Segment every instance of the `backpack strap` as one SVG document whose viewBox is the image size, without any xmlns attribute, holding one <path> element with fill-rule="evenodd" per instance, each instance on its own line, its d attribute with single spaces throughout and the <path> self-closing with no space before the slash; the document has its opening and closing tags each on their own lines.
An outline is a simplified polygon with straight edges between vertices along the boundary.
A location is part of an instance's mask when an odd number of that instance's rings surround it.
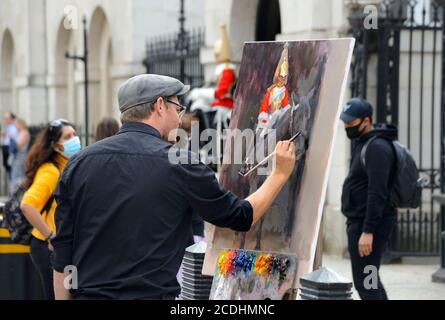
<svg viewBox="0 0 445 320">
<path fill-rule="evenodd" d="M 50 209 L 55 198 L 54 199 L 54 195 L 51 195 L 49 199 L 48 200 L 45 205 L 40 212 L 40 214 L 43 214 L 45 212 L 49 213 L 48 212 Z"/>
<path fill-rule="evenodd" d="M 372 142 L 378 138 L 378 136 L 373 136 L 375 137 L 370 138 L 365 144 L 361 150 L 360 159 L 361 164 L 363 169 L 366 170 L 366 153 L 369 146 Z"/>
<path fill-rule="evenodd" d="M 49 211 L 55 198 L 53 193 L 50 197 L 48 200 L 45 205 L 40 212 L 42 214 Z M 50 163 L 53 165 L 54 165 L 59 172 L 60 175 L 62 173 L 58 167 L 55 163 Z"/>
</svg>

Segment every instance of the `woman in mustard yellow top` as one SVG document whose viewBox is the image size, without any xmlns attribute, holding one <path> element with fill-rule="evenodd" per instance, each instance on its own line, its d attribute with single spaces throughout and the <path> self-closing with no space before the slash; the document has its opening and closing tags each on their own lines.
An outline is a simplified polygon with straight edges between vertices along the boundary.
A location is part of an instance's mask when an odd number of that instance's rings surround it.
<svg viewBox="0 0 445 320">
<path fill-rule="evenodd" d="M 80 140 L 76 135 L 75 130 L 71 124 L 65 120 L 54 120 L 47 125 L 38 135 L 33 145 L 24 159 L 26 179 L 23 186 L 28 189 L 22 200 L 21 205 L 22 212 L 34 228 L 32 231 L 33 236 L 30 243 L 31 251 L 31 258 L 40 276 L 46 299 L 53 300 L 54 296 L 52 269 L 50 259 L 52 248 L 49 242 L 50 238 L 56 231 L 54 219 L 54 215 L 56 206 L 53 196 L 59 177 L 70 157 L 80 150 Z"/>
</svg>

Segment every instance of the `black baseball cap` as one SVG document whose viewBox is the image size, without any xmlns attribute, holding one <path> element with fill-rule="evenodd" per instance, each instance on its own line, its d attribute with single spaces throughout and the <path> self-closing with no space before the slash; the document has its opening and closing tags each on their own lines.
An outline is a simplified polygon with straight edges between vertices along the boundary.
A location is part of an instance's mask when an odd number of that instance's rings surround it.
<svg viewBox="0 0 445 320">
<path fill-rule="evenodd" d="M 369 102 L 362 98 L 351 98 L 345 105 L 341 114 L 340 119 L 344 122 L 349 122 L 353 121 L 358 118 L 363 119 L 366 117 L 370 117 L 372 119 L 373 112 L 373 108 Z"/>
</svg>

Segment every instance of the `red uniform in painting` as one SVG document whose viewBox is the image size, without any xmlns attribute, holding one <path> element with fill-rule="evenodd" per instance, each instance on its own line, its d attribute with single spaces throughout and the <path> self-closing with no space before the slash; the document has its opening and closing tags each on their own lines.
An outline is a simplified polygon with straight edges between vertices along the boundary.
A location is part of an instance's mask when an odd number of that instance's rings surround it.
<svg viewBox="0 0 445 320">
<path fill-rule="evenodd" d="M 216 106 L 229 108 L 229 109 L 233 108 L 233 100 L 232 91 L 236 81 L 236 77 L 235 73 L 234 66 L 228 63 L 219 66 L 218 69 L 223 69 L 220 73 L 215 91 L 215 99 L 212 103 L 212 106 Z"/>
<path fill-rule="evenodd" d="M 277 111 L 287 107 L 289 104 L 289 92 L 286 87 L 288 79 L 288 73 L 289 69 L 288 60 L 288 46 L 286 42 L 280 60 L 274 74 L 273 83 L 266 91 L 265 95 L 262 100 L 259 111 L 258 116 L 258 120 L 257 129 L 263 129 L 269 125 L 269 121 Z"/>
<path fill-rule="evenodd" d="M 289 96 L 288 91 L 286 87 L 273 86 L 274 88 L 268 89 L 262 101 L 259 112 L 259 120 L 265 125 L 268 121 L 268 116 L 274 113 L 275 111 L 287 106 L 289 103 Z"/>
</svg>

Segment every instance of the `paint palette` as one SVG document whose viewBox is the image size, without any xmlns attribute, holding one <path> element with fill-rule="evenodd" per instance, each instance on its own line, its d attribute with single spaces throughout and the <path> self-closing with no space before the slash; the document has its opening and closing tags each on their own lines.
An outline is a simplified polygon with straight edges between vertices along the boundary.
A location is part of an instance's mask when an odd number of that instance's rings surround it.
<svg viewBox="0 0 445 320">
<path fill-rule="evenodd" d="M 254 251 L 228 249 L 220 252 L 218 256 L 215 275 L 210 296 L 210 300 L 281 300 L 293 287 L 296 275 L 296 256 L 284 254 Z"/>
</svg>

